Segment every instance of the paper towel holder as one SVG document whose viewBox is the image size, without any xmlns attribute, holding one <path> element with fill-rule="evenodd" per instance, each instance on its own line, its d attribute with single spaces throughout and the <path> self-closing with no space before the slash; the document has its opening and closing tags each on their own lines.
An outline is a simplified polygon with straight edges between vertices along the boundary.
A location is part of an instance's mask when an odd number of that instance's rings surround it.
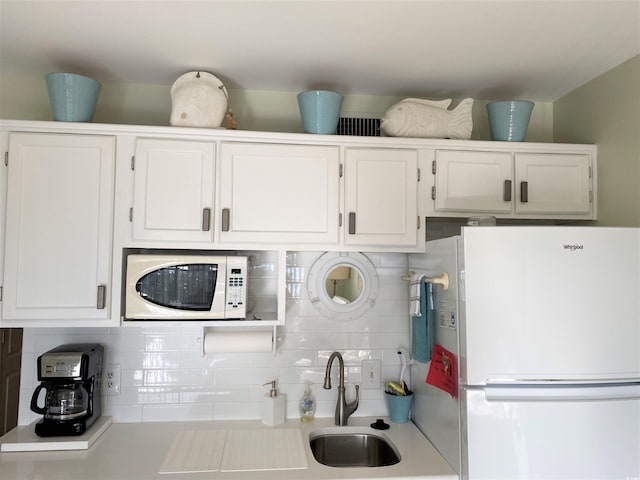
<svg viewBox="0 0 640 480">
<path fill-rule="evenodd" d="M 205 351 L 205 338 L 207 333 L 211 333 L 224 331 L 228 333 L 256 332 L 257 331 L 264 332 L 268 330 L 261 328 L 245 328 L 218 326 L 214 327 L 204 326 L 201 338 L 199 339 L 201 344 L 201 353 L 203 357 L 210 354 Z M 277 355 L 277 326 L 274 324 L 271 328 L 271 350 L 274 357 Z M 240 353 L 252 353 L 250 352 L 237 352 Z"/>
</svg>

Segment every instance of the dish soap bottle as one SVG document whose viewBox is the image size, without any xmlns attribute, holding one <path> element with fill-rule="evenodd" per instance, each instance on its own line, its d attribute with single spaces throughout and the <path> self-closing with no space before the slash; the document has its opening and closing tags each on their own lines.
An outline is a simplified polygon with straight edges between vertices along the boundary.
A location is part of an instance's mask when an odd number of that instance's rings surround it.
<svg viewBox="0 0 640 480">
<path fill-rule="evenodd" d="M 304 422 L 312 421 L 314 418 L 316 407 L 316 401 L 311 389 L 311 383 L 307 381 L 304 393 L 300 400 L 299 404 L 300 420 Z"/>
<path fill-rule="evenodd" d="M 276 386 L 276 380 L 274 380 L 263 384 L 263 386 L 272 385 L 269 394 L 265 395 L 263 400 L 262 419 L 262 423 L 271 426 L 279 425 L 285 422 L 285 415 L 286 395 L 278 394 Z"/>
</svg>

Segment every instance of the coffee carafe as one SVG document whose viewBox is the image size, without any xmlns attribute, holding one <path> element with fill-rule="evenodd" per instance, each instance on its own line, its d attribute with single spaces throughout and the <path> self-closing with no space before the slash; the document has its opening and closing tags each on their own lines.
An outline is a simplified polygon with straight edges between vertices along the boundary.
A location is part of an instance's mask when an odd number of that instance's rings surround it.
<svg viewBox="0 0 640 480">
<path fill-rule="evenodd" d="M 37 435 L 44 437 L 74 435 L 81 435 L 100 415 L 100 388 L 104 348 L 98 344 L 67 344 L 46 352 L 38 358 L 38 378 L 42 382 L 36 387 L 31 400 L 31 410 L 44 416 L 36 425 L 35 430 Z M 38 404 L 44 390 L 43 407 Z"/>
<path fill-rule="evenodd" d="M 61 384 L 46 382 L 42 382 L 36 389 L 32 397 L 31 409 L 35 412 L 42 414 L 48 419 L 53 420 L 64 421 L 69 420 L 87 415 L 89 410 L 89 393 L 83 385 L 79 383 Z M 46 391 L 44 407 L 38 407 L 37 402 L 41 389 Z"/>
</svg>

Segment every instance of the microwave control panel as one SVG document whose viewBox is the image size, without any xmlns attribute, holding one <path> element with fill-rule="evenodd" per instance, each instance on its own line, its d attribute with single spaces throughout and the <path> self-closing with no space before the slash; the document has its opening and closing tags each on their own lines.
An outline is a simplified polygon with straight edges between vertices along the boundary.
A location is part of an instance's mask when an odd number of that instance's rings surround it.
<svg viewBox="0 0 640 480">
<path fill-rule="evenodd" d="M 246 313 L 247 269 L 248 261 L 247 257 L 232 257 L 227 257 L 226 286 L 226 304 L 225 309 L 226 311 L 225 318 L 246 318 Z"/>
</svg>

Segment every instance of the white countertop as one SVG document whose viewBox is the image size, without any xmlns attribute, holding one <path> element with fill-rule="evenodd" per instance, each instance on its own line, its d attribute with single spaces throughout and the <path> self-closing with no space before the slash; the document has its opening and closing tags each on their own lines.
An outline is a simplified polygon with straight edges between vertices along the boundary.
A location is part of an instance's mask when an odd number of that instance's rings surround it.
<svg viewBox="0 0 640 480">
<path fill-rule="evenodd" d="M 15 428 L 8 432 L 0 438 L 0 452 L 50 451 L 65 450 L 86 450 L 107 430 L 112 423 L 112 417 L 102 416 L 97 419 L 93 425 L 82 434 L 77 436 L 53 437 L 39 437 L 35 432 L 36 421 L 29 425 Z"/>
<path fill-rule="evenodd" d="M 402 479 L 457 480 L 457 476 L 453 470 L 412 423 L 396 424 L 384 418 L 391 428 L 382 432 L 394 443 L 401 455 L 401 462 L 393 466 L 369 468 L 336 468 L 319 464 L 314 458 L 309 445 L 309 432 L 321 428 L 334 427 L 333 418 L 320 418 L 308 423 L 302 423 L 297 419 L 290 419 L 285 424 L 275 427 L 264 426 L 259 420 L 231 421 L 137 423 L 112 424 L 88 450 L 45 452 L 18 452 L 0 453 L 0 478 L 7 480 L 13 479 L 52 480 L 56 479 L 73 480 L 145 480 L 150 479 L 173 480 L 230 480 L 308 479 L 312 480 L 353 479 Z M 308 468 L 304 469 L 223 472 L 159 473 L 176 437 L 186 432 L 259 430 L 290 429 L 300 431 Z M 371 417 L 351 417 L 348 426 L 367 427 L 376 419 Z"/>
</svg>

